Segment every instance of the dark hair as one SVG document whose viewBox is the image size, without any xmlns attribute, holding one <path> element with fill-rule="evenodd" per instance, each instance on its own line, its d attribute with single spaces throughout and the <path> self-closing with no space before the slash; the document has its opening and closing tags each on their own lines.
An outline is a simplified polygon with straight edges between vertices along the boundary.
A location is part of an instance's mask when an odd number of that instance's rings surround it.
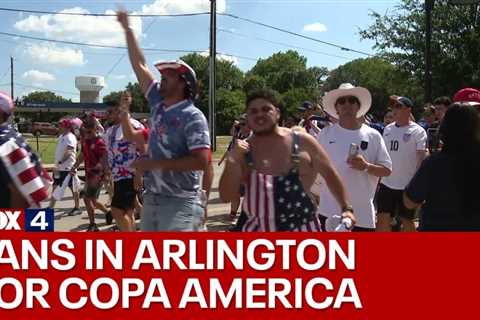
<svg viewBox="0 0 480 320">
<path fill-rule="evenodd" d="M 475 187 L 480 179 L 480 168 L 479 164 L 480 154 L 480 118 L 478 112 L 474 107 L 463 104 L 454 104 L 449 107 L 446 113 L 439 130 L 441 138 L 444 144 L 441 152 L 447 154 L 452 160 L 453 170 L 456 187 L 460 193 L 464 213 L 468 214 L 473 213 L 472 209 L 478 209 L 477 199 L 478 195 L 478 188 Z"/>
<path fill-rule="evenodd" d="M 92 129 L 96 128 L 96 121 L 92 118 L 88 117 L 83 123 L 84 130 L 85 129 Z"/>
<path fill-rule="evenodd" d="M 442 97 L 438 97 L 433 101 L 433 105 L 443 105 L 447 106 L 447 107 L 451 105 L 452 103 L 451 99 L 447 96 L 440 96 Z"/>
<path fill-rule="evenodd" d="M 104 104 L 108 107 L 106 108 L 118 108 L 119 106 L 119 102 L 115 100 L 108 100 L 104 102 L 106 103 Z"/>
<path fill-rule="evenodd" d="M 277 108 L 281 110 L 283 106 L 282 103 L 281 99 L 279 96 L 278 92 L 275 91 L 270 89 L 260 89 L 252 92 L 247 96 L 246 103 L 246 105 L 247 109 L 249 105 L 253 100 L 258 99 L 263 99 L 268 101 Z"/>
</svg>

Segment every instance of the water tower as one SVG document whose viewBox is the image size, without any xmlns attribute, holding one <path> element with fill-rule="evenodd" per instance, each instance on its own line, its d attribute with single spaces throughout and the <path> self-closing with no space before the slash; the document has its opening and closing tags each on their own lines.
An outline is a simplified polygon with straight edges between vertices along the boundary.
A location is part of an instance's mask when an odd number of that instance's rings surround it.
<svg viewBox="0 0 480 320">
<path fill-rule="evenodd" d="M 101 103 L 100 95 L 100 91 L 104 88 L 105 84 L 105 80 L 103 76 L 87 75 L 89 76 L 77 76 L 75 79 L 75 84 L 76 88 L 80 91 L 80 103 Z"/>
</svg>

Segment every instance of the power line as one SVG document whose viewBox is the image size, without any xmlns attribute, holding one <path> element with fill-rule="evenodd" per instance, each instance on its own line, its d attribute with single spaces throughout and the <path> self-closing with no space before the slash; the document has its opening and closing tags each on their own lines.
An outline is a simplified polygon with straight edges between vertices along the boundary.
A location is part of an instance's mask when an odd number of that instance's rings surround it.
<svg viewBox="0 0 480 320">
<path fill-rule="evenodd" d="M 222 52 L 218 52 L 217 50 L 217 55 L 219 55 L 227 56 L 229 57 L 233 57 L 241 59 L 254 61 L 258 61 L 258 58 L 254 58 L 250 57 L 242 56 L 235 55 Z M 218 56 L 217 57 L 218 60 Z"/>
<path fill-rule="evenodd" d="M 274 44 L 292 48 L 294 49 L 298 49 L 327 56 L 344 59 L 349 60 L 350 60 L 350 58 L 342 56 L 332 54 L 314 50 L 307 48 L 292 45 L 280 42 L 273 41 L 266 39 L 261 38 L 240 33 L 229 30 L 219 28 L 218 31 L 244 37 L 246 38 L 250 38 Z"/>
<path fill-rule="evenodd" d="M 372 54 L 362 51 L 350 48 L 330 42 L 325 41 L 315 38 L 303 35 L 299 33 L 278 27 L 266 24 L 265 23 L 242 17 L 228 13 L 216 13 L 219 15 L 226 16 L 235 19 L 247 22 L 292 35 L 333 47 L 346 51 L 353 52 L 368 56 L 373 56 Z M 95 16 L 99 17 L 104 16 L 116 16 L 116 14 L 87 13 L 58 12 L 34 10 L 7 8 L 0 8 L 0 11 L 17 12 L 43 14 L 81 16 Z M 209 15 L 209 12 L 201 12 L 199 13 L 169 14 L 161 15 L 163 14 L 130 14 L 130 16 L 145 17 L 175 17 L 188 16 Z M 102 46 L 105 47 L 116 48 L 113 46 Z"/>
<path fill-rule="evenodd" d="M 116 14 L 94 13 L 85 13 L 63 12 L 55 12 L 51 11 L 31 10 L 23 9 L 5 8 L 0 8 L 0 11 L 13 12 L 18 12 L 38 14 L 64 15 L 77 16 L 83 16 L 106 17 L 116 17 Z M 194 16 L 209 15 L 211 12 L 200 12 L 196 13 L 192 13 L 172 14 L 129 14 L 129 16 L 136 17 L 187 17 Z"/>
<path fill-rule="evenodd" d="M 292 31 L 270 25 L 257 21 L 246 18 L 239 17 L 239 16 L 227 13 L 217 13 L 220 15 L 247 22 L 257 25 L 285 33 L 299 37 L 319 43 L 330 46 L 338 48 L 344 51 L 348 51 L 357 53 L 368 56 L 373 56 L 372 54 L 357 50 L 346 47 L 336 44 L 318 39 L 300 34 Z"/>
<path fill-rule="evenodd" d="M 27 88 L 31 88 L 35 89 L 44 90 L 61 93 L 64 94 L 72 95 L 76 96 L 80 96 L 81 95 L 77 92 L 75 92 L 77 93 L 60 90 L 51 89 L 43 87 L 30 85 L 15 82 L 15 86 L 16 85 Z"/>
<path fill-rule="evenodd" d="M 72 41 L 58 40 L 46 38 L 36 37 L 17 34 L 4 32 L 0 32 L 0 35 L 4 35 L 12 37 L 16 37 L 40 41 L 44 41 L 56 43 L 60 43 L 73 45 L 86 46 L 103 48 L 120 49 L 127 49 L 127 47 L 121 46 L 115 46 L 98 44 L 90 43 L 76 42 Z M 163 52 L 174 53 L 190 53 L 195 52 L 200 53 L 205 51 L 203 50 L 195 50 L 173 49 L 166 49 L 146 48 L 142 48 L 143 51 Z"/>
</svg>

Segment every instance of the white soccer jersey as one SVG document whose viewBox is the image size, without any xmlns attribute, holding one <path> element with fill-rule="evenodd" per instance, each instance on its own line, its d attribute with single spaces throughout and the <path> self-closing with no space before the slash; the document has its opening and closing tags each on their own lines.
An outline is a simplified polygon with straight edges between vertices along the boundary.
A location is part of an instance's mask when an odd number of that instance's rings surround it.
<svg viewBox="0 0 480 320">
<path fill-rule="evenodd" d="M 351 142 L 359 145 L 359 152 L 369 163 L 384 166 L 391 169 L 391 160 L 385 146 L 383 139 L 378 131 L 363 124 L 359 130 L 348 130 L 343 128 L 337 123 L 322 130 L 319 135 L 318 140 L 328 154 L 331 160 L 338 172 L 346 188 L 357 219 L 357 226 L 365 228 L 375 228 L 375 212 L 373 202 L 374 197 L 379 178 L 366 172 L 353 169 L 347 162 L 348 154 Z M 340 214 L 341 209 L 334 197 L 328 188 L 322 188 L 320 195 L 320 202 L 318 213 L 324 216 L 329 217 Z"/>
<path fill-rule="evenodd" d="M 414 122 L 410 122 L 407 126 L 400 127 L 393 123 L 388 125 L 384 130 L 383 137 L 390 156 L 392 160 L 393 167 L 391 176 L 382 178 L 381 183 L 390 188 L 390 189 L 403 190 L 413 177 L 417 169 L 417 151 L 426 151 L 427 135 L 424 129 Z"/>
</svg>

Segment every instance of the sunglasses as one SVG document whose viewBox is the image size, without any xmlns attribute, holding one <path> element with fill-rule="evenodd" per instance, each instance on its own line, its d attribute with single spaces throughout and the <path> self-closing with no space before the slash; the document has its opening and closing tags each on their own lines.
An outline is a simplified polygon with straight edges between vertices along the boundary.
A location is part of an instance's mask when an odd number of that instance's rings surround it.
<svg viewBox="0 0 480 320">
<path fill-rule="evenodd" d="M 358 98 L 354 96 L 347 96 L 345 97 L 341 97 L 336 100 L 336 104 L 343 105 L 348 101 L 349 104 L 360 104 L 360 102 Z"/>
<path fill-rule="evenodd" d="M 397 103 L 393 105 L 392 108 L 393 109 L 401 109 L 405 106 L 399 103 Z"/>
<path fill-rule="evenodd" d="M 246 125 L 246 123 L 239 123 L 239 126 L 242 127 Z"/>
</svg>

